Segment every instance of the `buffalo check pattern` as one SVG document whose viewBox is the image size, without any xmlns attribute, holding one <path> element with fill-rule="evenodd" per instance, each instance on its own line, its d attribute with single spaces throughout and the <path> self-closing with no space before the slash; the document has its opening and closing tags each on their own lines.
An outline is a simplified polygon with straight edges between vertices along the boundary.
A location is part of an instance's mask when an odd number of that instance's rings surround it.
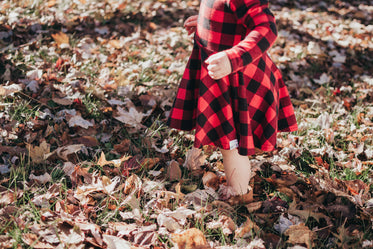
<svg viewBox="0 0 373 249">
<path fill-rule="evenodd" d="M 290 132 L 297 130 L 297 124 L 290 98 L 280 72 L 266 52 L 273 44 L 277 36 L 277 32 L 274 16 L 268 8 L 268 0 L 202 0 L 200 8 L 194 46 L 178 90 L 168 121 L 168 126 L 182 130 L 189 130 L 196 129 L 194 146 L 213 145 L 225 149 L 231 149 L 232 141 L 238 140 L 238 150 L 241 155 L 251 155 L 255 153 L 255 148 L 270 152 L 276 148 L 276 134 L 280 131 Z M 230 59 L 233 72 L 229 75 L 219 80 L 214 80 L 207 74 L 207 66 L 204 62 L 210 55 L 224 50 Z"/>
</svg>

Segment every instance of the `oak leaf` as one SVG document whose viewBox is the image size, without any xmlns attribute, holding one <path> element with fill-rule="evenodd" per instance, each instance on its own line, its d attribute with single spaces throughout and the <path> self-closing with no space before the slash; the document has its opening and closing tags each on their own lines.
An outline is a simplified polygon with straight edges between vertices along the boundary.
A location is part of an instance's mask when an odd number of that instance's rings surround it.
<svg viewBox="0 0 373 249">
<path fill-rule="evenodd" d="M 126 111 L 122 108 L 118 106 L 117 109 L 117 116 L 114 117 L 114 118 L 123 123 L 131 127 L 133 127 L 137 129 L 138 130 L 144 127 L 141 123 L 143 118 L 147 115 L 143 113 L 137 111 L 135 107 L 131 107 L 130 106 L 129 111 Z"/>
</svg>

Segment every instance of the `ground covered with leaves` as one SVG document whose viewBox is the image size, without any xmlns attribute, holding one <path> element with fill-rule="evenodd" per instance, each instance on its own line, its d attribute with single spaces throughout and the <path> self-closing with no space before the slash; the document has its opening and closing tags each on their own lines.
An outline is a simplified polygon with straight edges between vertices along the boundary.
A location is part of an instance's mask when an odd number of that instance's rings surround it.
<svg viewBox="0 0 373 249">
<path fill-rule="evenodd" d="M 258 152 L 251 160 L 254 172 L 251 194 L 226 200 L 226 187 L 220 152 L 214 148 L 192 149 L 193 134 L 168 129 L 165 122 L 192 46 L 192 40 L 181 26 L 185 18 L 198 12 L 198 1 L 175 1 L 161 0 L 131 1 L 105 0 L 43 1 L 36 0 L 0 1 L 0 183 L 0 248 L 173 248 L 344 248 L 373 248 L 373 103 L 373 1 L 310 1 L 272 1 L 271 7 L 278 20 L 279 38 L 269 53 L 282 71 L 296 108 L 299 132 L 279 134 L 277 151 L 269 154 Z"/>
</svg>

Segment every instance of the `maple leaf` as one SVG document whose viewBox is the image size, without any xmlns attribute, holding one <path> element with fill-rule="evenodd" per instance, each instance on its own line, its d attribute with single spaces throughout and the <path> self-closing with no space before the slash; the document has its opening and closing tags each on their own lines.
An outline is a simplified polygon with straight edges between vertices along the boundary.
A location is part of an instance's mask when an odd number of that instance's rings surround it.
<svg viewBox="0 0 373 249">
<path fill-rule="evenodd" d="M 143 118 L 148 115 L 137 111 L 135 107 L 130 107 L 128 112 L 126 111 L 122 108 L 118 106 L 117 109 L 118 110 L 117 114 L 114 118 L 127 125 L 135 128 L 138 130 L 145 127 L 145 126 L 141 124 Z"/>
<path fill-rule="evenodd" d="M 52 37 L 60 48 L 68 48 L 70 47 L 69 42 L 69 38 L 65 33 L 61 32 L 54 34 L 52 34 Z"/>
<path fill-rule="evenodd" d="M 82 118 L 80 115 L 76 115 L 69 119 L 68 123 L 70 127 L 74 127 L 78 126 L 84 128 L 84 129 L 88 129 L 89 127 L 93 127 L 94 125 L 93 121 L 91 122 Z"/>
</svg>

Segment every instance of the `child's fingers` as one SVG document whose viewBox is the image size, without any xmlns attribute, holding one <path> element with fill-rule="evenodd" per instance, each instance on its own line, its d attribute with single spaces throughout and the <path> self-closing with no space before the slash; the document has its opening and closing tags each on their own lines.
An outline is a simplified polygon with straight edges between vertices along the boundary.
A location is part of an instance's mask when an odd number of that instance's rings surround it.
<svg viewBox="0 0 373 249">
<path fill-rule="evenodd" d="M 208 64 L 207 68 L 209 76 L 214 79 L 219 79 L 224 77 L 225 76 L 230 74 L 232 70 L 231 67 L 229 59 L 226 53 L 224 52 L 220 52 L 210 56 L 206 61 L 205 59 L 205 63 Z"/>
<path fill-rule="evenodd" d="M 220 67 L 216 64 L 209 64 L 207 67 L 208 71 L 214 72 L 219 71 Z"/>
<path fill-rule="evenodd" d="M 196 28 L 194 27 L 186 27 L 186 29 L 188 33 L 188 35 L 189 35 L 195 32 L 196 30 Z"/>
<path fill-rule="evenodd" d="M 196 16 L 192 16 L 186 19 L 186 21 L 184 23 L 184 27 L 191 26 L 195 26 L 197 25 L 198 15 L 194 15 Z"/>
</svg>

